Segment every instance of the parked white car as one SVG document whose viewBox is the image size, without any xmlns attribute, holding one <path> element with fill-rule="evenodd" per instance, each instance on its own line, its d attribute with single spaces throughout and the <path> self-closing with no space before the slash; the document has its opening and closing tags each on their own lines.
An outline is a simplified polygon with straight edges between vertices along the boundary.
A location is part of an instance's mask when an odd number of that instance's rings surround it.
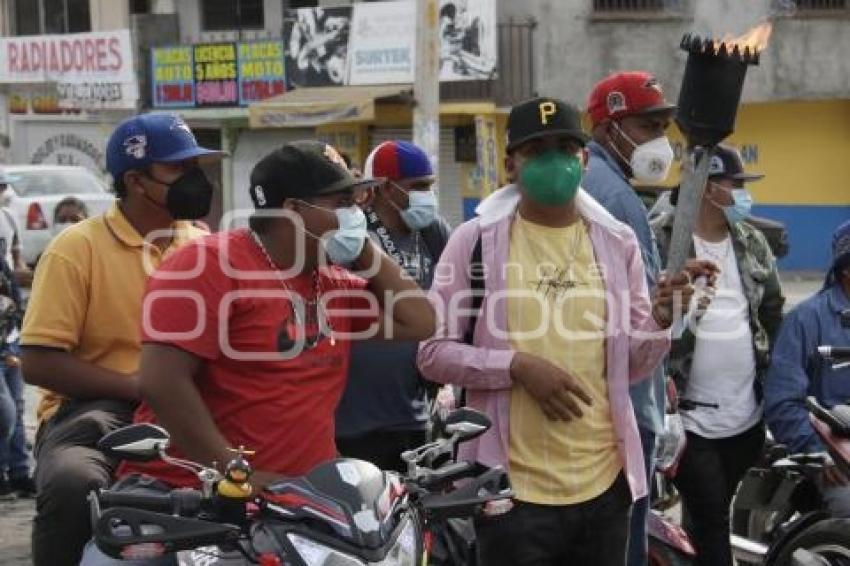
<svg viewBox="0 0 850 566">
<path fill-rule="evenodd" d="M 104 181 L 88 169 L 80 166 L 36 165 L 9 165 L 1 167 L 6 176 L 16 178 L 10 185 L 12 190 L 7 205 L 14 215 L 20 229 L 22 256 L 26 263 L 32 265 L 42 253 L 54 234 L 52 229 L 55 206 L 62 200 L 68 197 L 75 197 L 85 203 L 89 216 L 94 216 L 107 210 L 116 198 Z"/>
</svg>

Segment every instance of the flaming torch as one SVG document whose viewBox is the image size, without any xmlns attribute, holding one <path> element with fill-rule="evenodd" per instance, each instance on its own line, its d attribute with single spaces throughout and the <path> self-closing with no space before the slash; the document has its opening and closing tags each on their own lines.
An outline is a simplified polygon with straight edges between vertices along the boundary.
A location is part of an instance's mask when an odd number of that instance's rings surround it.
<svg viewBox="0 0 850 566">
<path fill-rule="evenodd" d="M 681 40 L 681 48 L 689 53 L 679 96 L 675 120 L 688 141 L 688 149 L 685 153 L 682 176 L 667 266 L 667 273 L 679 273 L 684 266 L 691 244 L 693 228 L 707 179 L 714 147 L 734 131 L 735 121 L 748 66 L 757 65 L 771 33 L 771 24 L 767 21 L 738 38 L 725 38 L 719 41 L 688 34 Z"/>
</svg>

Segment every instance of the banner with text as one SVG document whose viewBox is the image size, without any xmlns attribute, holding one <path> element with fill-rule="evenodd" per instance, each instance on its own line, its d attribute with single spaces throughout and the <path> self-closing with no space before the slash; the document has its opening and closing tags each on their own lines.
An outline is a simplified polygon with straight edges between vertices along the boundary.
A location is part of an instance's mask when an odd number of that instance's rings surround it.
<svg viewBox="0 0 850 566">
<path fill-rule="evenodd" d="M 238 88 L 237 55 L 236 44 L 231 42 L 219 43 L 197 44 L 193 46 L 194 72 L 196 95 L 196 106 L 200 107 L 213 106 L 233 106 L 239 103 Z"/>
<path fill-rule="evenodd" d="M 416 29 L 415 22 L 416 3 L 409 0 L 355 4 L 351 24 L 351 37 L 348 57 L 349 85 L 413 83 L 414 79 Z M 439 13 L 440 59 L 440 81 L 485 80 L 494 77 L 497 60 L 497 29 L 495 0 L 441 0 Z"/>
<path fill-rule="evenodd" d="M 151 48 L 152 84 L 152 105 L 157 108 L 243 106 L 284 93 L 286 89 L 283 42 L 271 40 L 239 43 L 226 42 Z"/>
<path fill-rule="evenodd" d="M 27 36 L 0 38 L 0 83 L 55 84 L 58 105 L 63 108 L 95 109 L 110 108 L 134 108 L 138 99 L 138 83 L 133 67 L 133 53 L 129 30 L 110 31 L 60 35 Z"/>
<path fill-rule="evenodd" d="M 193 55 L 191 46 L 178 46 L 174 47 L 160 47 L 151 49 L 152 81 L 152 106 L 157 107 L 193 107 L 195 102 L 195 87 L 193 69 Z"/>
</svg>

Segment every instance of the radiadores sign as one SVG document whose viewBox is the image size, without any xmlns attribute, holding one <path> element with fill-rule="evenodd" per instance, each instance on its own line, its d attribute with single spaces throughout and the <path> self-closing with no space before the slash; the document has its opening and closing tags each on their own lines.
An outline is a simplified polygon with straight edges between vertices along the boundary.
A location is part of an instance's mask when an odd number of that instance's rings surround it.
<svg viewBox="0 0 850 566">
<path fill-rule="evenodd" d="M 138 84 L 133 68 L 133 56 L 129 30 L 112 31 L 77 34 L 13 37 L 0 39 L 0 83 L 28 83 L 32 84 L 55 83 L 60 106 L 71 108 L 134 108 L 138 97 Z"/>
</svg>

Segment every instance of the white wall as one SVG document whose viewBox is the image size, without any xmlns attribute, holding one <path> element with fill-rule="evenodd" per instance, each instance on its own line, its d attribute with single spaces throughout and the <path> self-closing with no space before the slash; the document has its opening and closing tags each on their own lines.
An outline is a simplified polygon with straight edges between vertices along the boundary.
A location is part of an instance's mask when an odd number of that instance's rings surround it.
<svg viewBox="0 0 850 566">
<path fill-rule="evenodd" d="M 674 96 L 682 75 L 686 54 L 677 47 L 685 31 L 721 38 L 726 34 L 737 36 L 766 18 L 772 0 L 681 0 L 683 11 L 663 18 L 604 19 L 594 16 L 590 0 L 499 0 L 500 20 L 534 18 L 538 24 L 535 37 L 535 74 L 538 93 L 564 98 L 583 105 L 593 84 L 611 72 L 640 69 L 653 72 Z M 850 87 L 850 20 L 840 16 L 813 18 L 779 16 L 774 19 L 774 34 L 759 66 L 749 69 L 744 92 L 744 101 L 751 102 L 781 99 L 847 98 Z"/>
<path fill-rule="evenodd" d="M 129 27 L 129 4 L 127 0 L 90 0 L 90 10 L 92 31 L 102 31 L 120 29 L 125 29 Z"/>
</svg>

